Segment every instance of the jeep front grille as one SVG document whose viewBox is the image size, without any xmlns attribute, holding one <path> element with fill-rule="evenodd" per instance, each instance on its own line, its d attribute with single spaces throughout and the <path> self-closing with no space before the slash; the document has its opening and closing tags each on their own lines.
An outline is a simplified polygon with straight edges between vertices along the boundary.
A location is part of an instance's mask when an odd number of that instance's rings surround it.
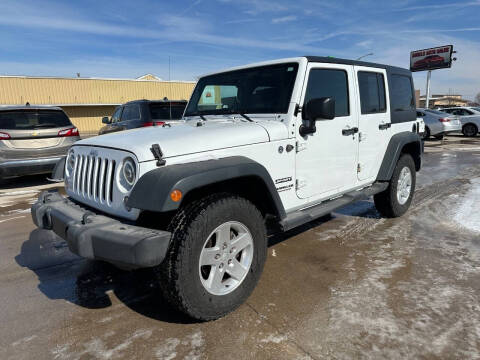
<svg viewBox="0 0 480 360">
<path fill-rule="evenodd" d="M 72 182 L 72 191 L 76 194 L 84 198 L 86 198 L 111 206 L 113 201 L 114 176 L 116 167 L 116 161 L 110 159 L 92 155 L 78 155 L 76 161 Z"/>
<path fill-rule="evenodd" d="M 126 157 L 136 158 L 132 153 L 120 150 L 100 147 L 96 146 L 74 145 L 72 149 L 75 156 L 75 161 L 73 169 L 66 179 L 66 191 L 69 196 L 75 200 L 91 207 L 113 215 L 134 220 L 139 216 L 139 209 L 127 209 L 124 202 L 130 191 L 126 189 L 118 178 L 120 175 L 122 163 Z"/>
</svg>

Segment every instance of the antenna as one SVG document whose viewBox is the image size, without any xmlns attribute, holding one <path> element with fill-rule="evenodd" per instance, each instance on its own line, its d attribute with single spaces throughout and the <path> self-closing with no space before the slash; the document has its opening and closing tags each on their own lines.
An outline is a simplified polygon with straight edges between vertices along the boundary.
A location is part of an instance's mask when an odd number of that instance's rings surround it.
<svg viewBox="0 0 480 360">
<path fill-rule="evenodd" d="M 171 75 L 171 67 L 170 54 L 168 58 L 169 60 L 169 73 L 168 75 L 170 94 L 169 96 L 171 97 L 172 96 L 172 92 Z M 170 100 L 169 105 L 170 120 L 172 120 L 172 104 Z"/>
</svg>

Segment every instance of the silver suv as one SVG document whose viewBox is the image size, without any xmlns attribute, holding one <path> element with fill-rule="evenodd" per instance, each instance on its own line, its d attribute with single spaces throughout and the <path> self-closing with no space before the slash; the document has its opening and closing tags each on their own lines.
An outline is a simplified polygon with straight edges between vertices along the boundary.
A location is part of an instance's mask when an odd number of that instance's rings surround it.
<svg viewBox="0 0 480 360">
<path fill-rule="evenodd" d="M 50 173 L 58 161 L 67 154 L 68 149 L 79 139 L 79 132 L 61 108 L 57 107 L 35 106 L 6 106 L 0 108 L 0 180 L 17 176 Z"/>
</svg>

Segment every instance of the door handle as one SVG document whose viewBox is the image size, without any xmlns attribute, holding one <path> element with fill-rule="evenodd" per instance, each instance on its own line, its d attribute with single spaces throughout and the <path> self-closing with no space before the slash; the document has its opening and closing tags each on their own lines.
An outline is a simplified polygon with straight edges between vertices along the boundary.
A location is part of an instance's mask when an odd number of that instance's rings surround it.
<svg viewBox="0 0 480 360">
<path fill-rule="evenodd" d="M 342 129 L 342 135 L 346 136 L 353 135 L 359 131 L 358 127 L 354 127 L 352 128 Z"/>
<path fill-rule="evenodd" d="M 391 123 L 386 123 L 384 124 L 380 124 L 379 127 L 380 130 L 385 130 L 391 127 Z"/>
</svg>

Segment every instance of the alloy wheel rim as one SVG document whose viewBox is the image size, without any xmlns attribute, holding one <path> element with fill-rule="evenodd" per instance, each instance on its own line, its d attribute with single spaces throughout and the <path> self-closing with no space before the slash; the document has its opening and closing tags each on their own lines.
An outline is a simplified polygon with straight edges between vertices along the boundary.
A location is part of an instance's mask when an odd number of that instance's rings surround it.
<svg viewBox="0 0 480 360">
<path fill-rule="evenodd" d="M 475 128 L 471 125 L 467 125 L 465 128 L 465 132 L 467 136 L 473 136 L 475 133 Z"/>
<path fill-rule="evenodd" d="M 399 177 L 397 185 L 397 199 L 400 204 L 403 205 L 405 204 L 410 196 L 412 183 L 412 175 L 410 170 L 408 167 L 404 167 L 401 171 Z"/>
<path fill-rule="evenodd" d="M 251 233 L 245 225 L 239 222 L 234 221 L 230 221 L 222 224 L 212 231 L 203 245 L 199 260 L 199 274 L 202 285 L 209 293 L 219 296 L 228 294 L 234 291 L 245 279 L 250 269 L 253 258 L 253 239 Z"/>
</svg>

